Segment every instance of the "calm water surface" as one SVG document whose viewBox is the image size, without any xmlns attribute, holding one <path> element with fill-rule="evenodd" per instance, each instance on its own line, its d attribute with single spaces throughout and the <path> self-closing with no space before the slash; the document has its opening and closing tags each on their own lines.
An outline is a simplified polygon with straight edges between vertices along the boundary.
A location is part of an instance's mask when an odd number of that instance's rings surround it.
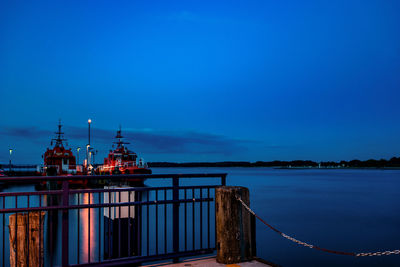
<svg viewBox="0 0 400 267">
<path fill-rule="evenodd" d="M 228 172 L 227 185 L 241 185 L 249 188 L 251 206 L 258 215 L 283 232 L 298 239 L 319 246 L 331 249 L 354 252 L 382 251 L 400 249 L 400 170 L 321 170 L 315 169 L 305 170 L 257 168 L 156 168 L 153 173 L 179 173 Z M 354 258 L 350 256 L 334 255 L 299 246 L 283 238 L 257 221 L 257 250 L 258 256 L 283 266 L 400 266 L 400 255 L 373 257 Z"/>
</svg>

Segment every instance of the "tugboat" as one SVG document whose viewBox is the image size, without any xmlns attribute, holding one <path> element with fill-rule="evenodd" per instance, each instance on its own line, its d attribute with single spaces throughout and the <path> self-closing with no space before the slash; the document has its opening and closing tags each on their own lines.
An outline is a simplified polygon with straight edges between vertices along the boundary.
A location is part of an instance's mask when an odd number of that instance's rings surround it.
<svg viewBox="0 0 400 267">
<path fill-rule="evenodd" d="M 44 165 L 41 171 L 42 175 L 54 176 L 61 175 L 73 175 L 77 173 L 76 166 L 76 159 L 71 150 L 64 148 L 63 141 L 67 141 L 63 137 L 63 133 L 61 130 L 62 127 L 61 122 L 59 122 L 58 131 L 54 133 L 56 134 L 56 138 L 52 139 L 51 146 L 55 140 L 55 144 L 52 149 L 48 148 L 47 149 L 43 156 L 44 161 Z"/>
<path fill-rule="evenodd" d="M 51 144 L 52 146 L 54 141 L 56 143 L 52 149 L 48 148 L 42 157 L 43 157 L 44 161 L 44 165 L 41 169 L 40 173 L 44 176 L 70 176 L 78 174 L 82 174 L 82 166 L 76 165 L 76 159 L 72 152 L 71 148 L 67 149 L 63 146 L 63 141 L 67 141 L 63 137 L 63 133 L 61 130 L 62 126 L 60 120 L 58 127 L 58 131 L 54 133 L 56 134 L 56 138 L 51 140 Z M 87 180 L 69 180 L 70 186 L 86 186 L 88 182 Z M 48 183 L 49 188 L 55 188 L 62 183 L 58 182 L 56 184 Z"/>
<path fill-rule="evenodd" d="M 104 164 L 98 167 L 97 171 L 101 174 L 150 174 L 153 172 L 148 167 L 146 163 L 141 159 L 137 160 L 137 154 L 129 149 L 123 145 L 130 144 L 122 141 L 123 137 L 121 133 L 121 127 L 117 132 L 116 137 L 117 141 L 113 143 L 117 145 L 117 146 L 114 150 L 110 150 L 108 157 L 104 159 Z"/>
</svg>

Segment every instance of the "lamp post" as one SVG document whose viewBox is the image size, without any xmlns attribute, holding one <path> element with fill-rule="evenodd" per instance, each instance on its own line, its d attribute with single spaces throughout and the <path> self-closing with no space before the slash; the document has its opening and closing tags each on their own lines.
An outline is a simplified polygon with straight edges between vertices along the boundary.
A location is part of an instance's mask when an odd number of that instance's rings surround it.
<svg viewBox="0 0 400 267">
<path fill-rule="evenodd" d="M 92 155 L 92 151 L 89 151 L 89 165 L 88 165 L 91 170 L 91 161 Z"/>
<path fill-rule="evenodd" d="M 90 152 L 90 128 L 91 122 L 92 122 L 90 118 L 88 120 L 88 139 L 87 152 L 86 150 L 87 154 L 87 167 L 86 165 L 88 172 L 90 168 L 91 163 L 90 165 L 90 155 L 91 157 Z"/>
<path fill-rule="evenodd" d="M 90 147 L 90 130 L 91 120 L 89 117 L 88 122 L 88 143 Z"/>
<path fill-rule="evenodd" d="M 89 153 L 90 145 L 88 145 L 90 144 L 86 145 L 86 168 L 88 168 L 89 164 Z"/>
<path fill-rule="evenodd" d="M 10 156 L 9 161 L 9 172 L 11 172 L 11 156 L 13 151 L 14 150 L 10 148 L 9 151 Z"/>
<path fill-rule="evenodd" d="M 81 147 L 78 147 L 77 150 L 77 164 L 75 165 L 79 165 L 79 154 Z"/>
</svg>

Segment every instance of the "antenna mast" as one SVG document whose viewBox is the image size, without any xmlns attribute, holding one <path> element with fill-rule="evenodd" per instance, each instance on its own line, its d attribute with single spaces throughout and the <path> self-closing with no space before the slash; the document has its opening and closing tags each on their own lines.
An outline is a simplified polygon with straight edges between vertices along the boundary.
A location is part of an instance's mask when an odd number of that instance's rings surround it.
<svg viewBox="0 0 400 267">
<path fill-rule="evenodd" d="M 62 126 L 61 121 L 61 119 L 59 120 L 58 131 L 54 133 L 57 135 L 57 138 L 52 139 L 52 141 L 56 141 L 56 142 L 55 146 L 59 147 L 63 147 L 63 145 L 62 141 L 66 141 L 67 140 L 63 138 L 63 134 L 64 134 L 61 130 Z"/>
</svg>

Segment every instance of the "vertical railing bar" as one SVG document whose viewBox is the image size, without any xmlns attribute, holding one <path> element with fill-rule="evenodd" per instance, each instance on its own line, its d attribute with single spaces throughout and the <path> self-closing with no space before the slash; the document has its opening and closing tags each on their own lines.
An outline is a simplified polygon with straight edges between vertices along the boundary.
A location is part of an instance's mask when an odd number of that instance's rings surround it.
<svg viewBox="0 0 400 267">
<path fill-rule="evenodd" d="M 192 196 L 193 200 L 192 209 L 192 237 L 193 235 L 192 244 L 192 250 L 195 250 L 195 188 L 192 188 Z"/>
<path fill-rule="evenodd" d="M 90 209 L 91 199 L 91 193 L 88 193 L 88 202 L 89 206 L 88 211 L 88 236 L 87 234 L 88 238 L 88 263 L 92 262 L 91 261 L 90 241 L 91 235 L 90 236 L 91 231 L 90 222 L 91 218 L 90 215 L 91 207 Z"/>
<path fill-rule="evenodd" d="M 131 216 L 130 211 L 131 207 L 130 205 L 126 208 L 128 208 L 128 221 L 127 225 L 128 229 L 128 257 L 131 256 L 131 230 L 130 232 L 131 224 Z M 128 201 L 130 204 L 131 200 L 131 193 L 135 191 L 128 191 Z"/>
<path fill-rule="evenodd" d="M 156 235 L 155 233 L 156 239 L 156 255 L 158 255 L 158 202 L 157 204 L 158 198 L 158 191 L 156 188 L 155 193 L 155 202 L 156 200 L 155 207 L 156 219 L 155 223 L 156 227 Z"/>
<path fill-rule="evenodd" d="M 148 201 L 149 203 L 149 197 L 150 191 L 147 191 L 147 215 L 146 213 L 147 221 L 147 226 L 146 230 L 147 234 L 146 237 L 147 235 L 147 241 L 146 243 L 147 247 L 146 252 L 148 253 L 145 255 L 149 256 L 149 206 Z"/>
<path fill-rule="evenodd" d="M 226 186 L 226 174 L 222 174 L 224 175 L 221 175 L 221 184 L 222 186 Z"/>
<path fill-rule="evenodd" d="M 119 206 L 119 214 L 118 219 L 119 217 L 118 224 L 118 257 L 121 257 L 121 206 Z M 121 191 L 119 191 L 119 198 L 118 203 L 122 202 L 121 201 Z"/>
<path fill-rule="evenodd" d="M 214 243 L 216 247 L 217 245 L 217 237 L 216 230 L 217 232 L 216 228 L 217 222 L 216 217 L 217 217 L 215 213 L 214 215 Z M 215 201 L 216 193 L 216 188 L 214 188 L 214 208 L 216 205 Z"/>
<path fill-rule="evenodd" d="M 185 240 L 185 251 L 187 251 L 187 201 L 186 203 L 187 197 L 187 189 L 184 189 L 184 200 L 185 198 L 184 207 L 184 218 L 185 226 L 184 224 Z"/>
<path fill-rule="evenodd" d="M 80 262 L 80 208 L 78 208 L 77 211 L 77 230 L 77 259 L 78 265 Z M 80 204 L 80 195 L 78 192 L 78 207 Z"/>
<path fill-rule="evenodd" d="M 108 258 L 111 259 L 111 253 L 112 255 L 111 246 L 111 217 L 112 219 L 111 211 L 111 207 L 110 205 L 108 209 L 109 211 L 108 216 L 109 214 L 108 223 L 108 254 Z M 110 192 L 109 190 L 108 195 L 109 193 L 108 204 L 111 204 L 111 191 Z"/>
<path fill-rule="evenodd" d="M 18 221 L 18 212 L 16 212 L 15 215 L 16 215 L 15 218 L 15 237 L 14 235 L 15 239 L 14 238 L 15 242 L 15 249 L 16 247 L 15 254 L 15 262 L 17 266 L 18 264 L 18 238 L 17 238 L 18 236 L 17 231 L 18 231 L 17 227 Z M 15 196 L 15 208 L 17 208 L 18 200 L 17 196 Z"/>
<path fill-rule="evenodd" d="M 208 200 L 207 205 L 207 248 L 210 248 L 210 200 Z M 210 189 L 208 186 L 207 191 L 207 198 L 210 199 Z"/>
<path fill-rule="evenodd" d="M 39 222 L 39 266 L 43 266 L 41 265 L 42 263 L 41 251 L 42 231 L 42 212 L 40 209 Z M 39 195 L 39 206 L 41 209 L 42 205 L 42 201 L 41 199 L 42 195 Z M 3 261 L 3 265 L 4 267 L 4 263 Z M 3 245 L 4 247 L 4 244 Z"/>
<path fill-rule="evenodd" d="M 62 196 L 63 200 L 62 221 L 62 266 L 68 266 L 69 264 L 69 221 L 68 216 L 69 218 L 69 212 L 68 208 L 69 204 L 69 181 L 65 179 L 62 183 Z"/>
<path fill-rule="evenodd" d="M 165 202 L 164 207 L 164 254 L 167 254 L 167 205 Z M 167 189 L 164 189 L 164 201 L 168 200 L 167 199 Z"/>
<path fill-rule="evenodd" d="M 137 231 L 135 231 L 137 234 L 137 256 L 141 256 L 142 254 L 142 250 L 141 252 L 142 246 L 142 205 L 139 205 L 135 206 L 135 220 L 137 227 Z M 135 196 L 136 200 L 142 202 L 142 191 L 138 191 L 137 197 L 135 192 Z"/>
<path fill-rule="evenodd" d="M 99 263 L 101 260 L 101 247 L 102 249 L 101 242 L 101 212 L 102 208 L 100 207 L 99 206 L 98 213 L 98 238 L 99 242 L 98 249 L 98 253 Z M 99 192 L 98 195 L 98 203 L 101 204 L 102 204 L 101 197 L 101 192 Z"/>
<path fill-rule="evenodd" d="M 179 250 L 179 201 L 179 176 L 174 176 L 173 179 L 173 202 L 174 200 L 173 207 L 173 252 L 178 254 Z M 174 264 L 175 263 L 179 261 L 178 257 L 174 258 L 173 259 Z"/>
<path fill-rule="evenodd" d="M 29 246 L 30 242 L 29 241 L 30 233 L 29 229 L 30 231 L 29 224 L 29 213 L 30 201 L 30 197 L 31 196 L 27 195 L 27 209 L 28 207 L 27 216 L 27 241 L 28 239 L 27 246 L 28 246 L 27 249 L 27 267 L 31 266 L 29 264 Z"/>
<path fill-rule="evenodd" d="M 3 221 L 3 228 L 2 245 L 2 266 L 5 266 L 5 237 L 5 214 L 4 212 L 2 217 Z M 5 209 L 5 196 L 3 196 L 3 209 Z"/>
<path fill-rule="evenodd" d="M 202 200 L 199 202 L 200 208 L 200 249 L 204 248 L 203 247 L 203 202 Z M 201 188 L 199 188 L 200 192 L 200 199 L 202 199 L 202 193 L 203 189 Z"/>
</svg>

